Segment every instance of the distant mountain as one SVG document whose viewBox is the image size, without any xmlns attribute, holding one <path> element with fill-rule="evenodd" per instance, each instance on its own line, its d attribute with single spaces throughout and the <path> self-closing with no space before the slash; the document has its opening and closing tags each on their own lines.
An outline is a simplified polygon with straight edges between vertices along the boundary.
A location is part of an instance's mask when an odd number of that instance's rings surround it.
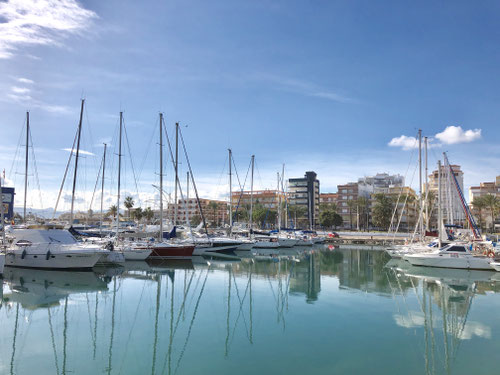
<svg viewBox="0 0 500 375">
<path fill-rule="evenodd" d="M 36 216 L 48 219 L 51 219 L 53 214 L 54 208 L 37 209 L 35 208 L 27 208 L 27 213 L 31 213 L 36 215 Z M 23 215 L 24 211 L 22 207 L 14 207 L 14 212 L 19 213 L 17 214 Z M 57 217 L 68 211 L 57 211 L 56 216 Z"/>
</svg>

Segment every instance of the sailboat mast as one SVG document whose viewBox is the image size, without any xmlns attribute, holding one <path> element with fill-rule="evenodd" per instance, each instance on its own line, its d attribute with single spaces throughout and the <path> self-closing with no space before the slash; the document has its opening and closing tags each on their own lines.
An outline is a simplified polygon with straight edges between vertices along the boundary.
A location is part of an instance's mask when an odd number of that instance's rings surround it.
<svg viewBox="0 0 500 375">
<path fill-rule="evenodd" d="M 176 123 L 175 134 L 176 134 L 175 153 L 175 182 L 174 203 L 174 221 L 173 225 L 175 226 L 177 224 L 178 208 L 177 194 L 178 184 L 178 143 L 179 127 L 179 123 Z"/>
<path fill-rule="evenodd" d="M 76 150 L 75 161 L 75 165 L 73 181 L 72 194 L 71 202 L 70 221 L 70 226 L 74 225 L 73 224 L 74 214 L 74 204 L 76 185 L 77 174 L 78 164 L 79 152 L 81 136 L 82 123 L 84 106 L 85 99 L 82 99 L 81 104 L 81 108 L 78 129 L 77 146 Z"/>
<path fill-rule="evenodd" d="M 24 197 L 24 222 L 26 222 L 26 213 L 27 195 L 28 175 L 28 171 L 29 149 L 29 130 L 30 132 L 29 123 L 29 112 L 30 111 L 26 112 L 26 135 L 25 156 L 25 176 Z"/>
<path fill-rule="evenodd" d="M 424 203 L 425 205 L 425 230 L 428 231 L 429 229 L 429 219 L 428 214 L 429 216 L 428 188 L 429 190 L 428 183 L 428 137 L 426 136 L 424 137 L 425 155 L 425 198 L 426 198 Z"/>
<path fill-rule="evenodd" d="M 2 178 L 0 175 L 0 217 L 2 228 L 2 246 L 6 246 L 5 229 L 5 215 L 4 211 L 3 194 L 2 182 Z"/>
<path fill-rule="evenodd" d="M 281 203 L 280 188 L 280 175 L 278 171 L 277 174 L 277 214 L 278 212 L 277 219 L 277 228 L 279 232 L 281 229 L 281 212 L 280 207 Z"/>
<path fill-rule="evenodd" d="M 438 198 L 437 196 L 438 202 L 438 224 L 437 222 L 438 228 L 438 243 L 440 249 L 441 247 L 441 233 L 442 221 L 441 200 L 441 162 L 442 161 L 438 160 Z"/>
<path fill-rule="evenodd" d="M 160 223 L 159 240 L 162 241 L 163 237 L 163 134 L 162 130 L 163 126 L 163 115 L 164 114 L 160 113 L 160 117 L 159 124 L 160 122 L 159 135 L 160 136 L 159 143 L 160 151 L 159 149 L 160 165 Z M 177 161 L 176 163 L 176 175 L 177 173 Z M 175 201 L 175 208 L 177 204 Z M 177 195 L 177 190 L 175 192 Z M 175 220 L 174 223 L 175 226 Z M 177 189 L 177 184 L 176 187 Z"/>
<path fill-rule="evenodd" d="M 421 216 L 423 205 L 422 183 L 422 130 L 420 129 L 419 128 L 418 135 L 419 158 L 419 184 L 420 202 L 419 209 L 420 207 L 419 213 L 420 211 L 419 220 L 420 236 L 422 240 L 423 238 L 423 227 L 422 214 Z"/>
<path fill-rule="evenodd" d="M 285 165 L 283 162 L 282 166 L 281 183 L 281 187 L 280 191 L 281 197 L 283 197 L 284 202 L 286 205 L 286 198 L 284 194 L 284 177 L 285 169 Z M 279 209 L 281 214 L 280 218 L 280 226 L 283 219 L 282 217 L 284 213 L 285 215 L 285 228 L 287 228 L 286 216 L 286 212 L 284 212 L 284 210 L 282 206 L 284 204 L 280 203 L 280 205 Z"/>
<path fill-rule="evenodd" d="M 119 224 L 120 204 L 120 198 L 121 176 L 121 167 L 122 145 L 122 138 L 123 112 L 120 112 L 119 135 L 119 142 L 118 161 L 118 165 L 117 198 L 117 207 L 116 230 L 116 239 L 118 243 Z"/>
<path fill-rule="evenodd" d="M 230 234 L 232 231 L 233 222 L 232 207 L 232 150 L 228 148 L 229 158 L 229 216 Z"/>
<path fill-rule="evenodd" d="M 252 235 L 253 221 L 253 195 L 254 175 L 254 163 L 255 155 L 252 155 L 251 160 L 251 183 L 250 202 L 250 209 L 249 218 L 250 236 Z"/>
<path fill-rule="evenodd" d="M 189 171 L 187 171 L 186 176 L 186 199 L 185 199 L 186 225 L 188 226 L 190 225 L 189 216 L 189 205 L 188 207 L 189 201 Z"/>
<path fill-rule="evenodd" d="M 101 236 L 102 234 L 102 226 L 104 217 L 103 216 L 103 201 L 104 191 L 105 171 L 106 155 L 107 145 L 105 142 L 104 144 L 103 160 L 102 173 L 101 196 L 100 205 L 100 225 L 99 232 Z"/>
</svg>

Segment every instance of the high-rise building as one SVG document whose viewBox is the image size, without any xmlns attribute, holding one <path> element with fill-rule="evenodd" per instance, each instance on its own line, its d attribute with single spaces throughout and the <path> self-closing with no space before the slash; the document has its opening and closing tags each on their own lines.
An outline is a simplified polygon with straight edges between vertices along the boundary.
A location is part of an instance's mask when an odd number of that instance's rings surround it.
<svg viewBox="0 0 500 375">
<path fill-rule="evenodd" d="M 372 194 L 382 193 L 386 193 L 390 188 L 397 187 L 404 187 L 404 177 L 398 174 L 394 175 L 390 175 L 387 173 L 378 173 L 374 176 L 367 176 L 358 179 L 358 188 L 360 196 L 368 196 Z"/>
<path fill-rule="evenodd" d="M 312 171 L 308 171 L 303 178 L 292 178 L 288 180 L 289 205 L 303 207 L 306 211 L 304 218 L 308 218 L 306 222 L 302 221 L 298 223 L 300 226 L 307 227 L 310 225 L 314 227 L 316 225 L 319 218 L 320 188 L 320 181 L 316 178 L 317 174 Z"/>
<path fill-rule="evenodd" d="M 439 175 L 441 179 L 441 206 L 444 224 L 456 224 L 461 225 L 465 224 L 465 216 L 460 198 L 456 186 L 455 180 L 457 181 L 459 187 L 462 192 L 464 187 L 463 180 L 464 176 L 459 165 L 450 165 L 453 174 L 450 173 L 450 167 L 442 165 L 440 173 L 436 170 L 429 175 L 428 185 L 429 195 L 431 192 L 434 197 L 433 202 L 437 203 Z M 430 216 L 431 226 L 435 226 L 437 222 L 437 208 L 431 207 L 432 214 Z"/>
</svg>

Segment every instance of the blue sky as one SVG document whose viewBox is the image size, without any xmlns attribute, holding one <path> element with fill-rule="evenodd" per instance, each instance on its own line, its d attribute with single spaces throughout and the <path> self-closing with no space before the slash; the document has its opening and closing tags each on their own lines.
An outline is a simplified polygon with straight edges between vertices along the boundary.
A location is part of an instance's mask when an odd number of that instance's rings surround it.
<svg viewBox="0 0 500 375">
<path fill-rule="evenodd" d="M 492 180 L 500 171 L 499 131 L 500 31 L 498 24 L 500 9 L 499 2 L 371 1 L 138 1 L 10 0 L 0 3 L 0 113 L 0 167 L 6 169 L 8 178 L 22 193 L 22 158 L 11 167 L 27 109 L 30 113 L 43 206 L 52 207 L 63 173 L 76 128 L 81 96 L 86 98 L 83 147 L 96 156 L 86 155 L 78 188 L 82 210 L 93 189 L 104 141 L 116 146 L 117 114 L 123 109 L 134 164 L 140 177 L 141 200 L 155 200 L 156 144 L 153 140 L 159 110 L 164 112 L 170 134 L 176 121 L 181 123 L 201 195 L 222 197 L 227 190 L 225 162 L 227 148 L 232 147 L 240 175 L 245 175 L 251 153 L 257 155 L 257 187 L 275 187 L 276 173 L 285 162 L 288 177 L 298 177 L 308 170 L 316 170 L 324 192 L 336 191 L 336 185 L 379 172 L 406 173 L 410 159 L 409 140 L 400 136 L 414 137 L 419 127 L 432 139 L 431 166 L 442 151 L 448 151 L 451 162 L 463 165 L 466 186 Z M 113 201 L 116 167 L 116 161 L 109 171 L 107 204 Z M 125 172 L 125 191 L 135 192 L 130 166 Z M 33 208 L 41 206 L 38 192 L 29 199 Z M 30 178 L 31 192 L 37 187 L 34 176 Z"/>
</svg>

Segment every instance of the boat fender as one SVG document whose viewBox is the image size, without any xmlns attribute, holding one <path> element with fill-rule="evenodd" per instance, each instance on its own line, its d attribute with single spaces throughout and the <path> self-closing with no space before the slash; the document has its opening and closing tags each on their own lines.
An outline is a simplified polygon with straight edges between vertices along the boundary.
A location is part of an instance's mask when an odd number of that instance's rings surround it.
<svg viewBox="0 0 500 375">
<path fill-rule="evenodd" d="M 51 255 L 51 253 L 49 249 L 46 254 L 46 260 L 49 260 Z"/>
<path fill-rule="evenodd" d="M 27 253 L 26 249 L 23 249 L 23 251 L 21 255 L 21 259 L 25 259 Z"/>
</svg>

